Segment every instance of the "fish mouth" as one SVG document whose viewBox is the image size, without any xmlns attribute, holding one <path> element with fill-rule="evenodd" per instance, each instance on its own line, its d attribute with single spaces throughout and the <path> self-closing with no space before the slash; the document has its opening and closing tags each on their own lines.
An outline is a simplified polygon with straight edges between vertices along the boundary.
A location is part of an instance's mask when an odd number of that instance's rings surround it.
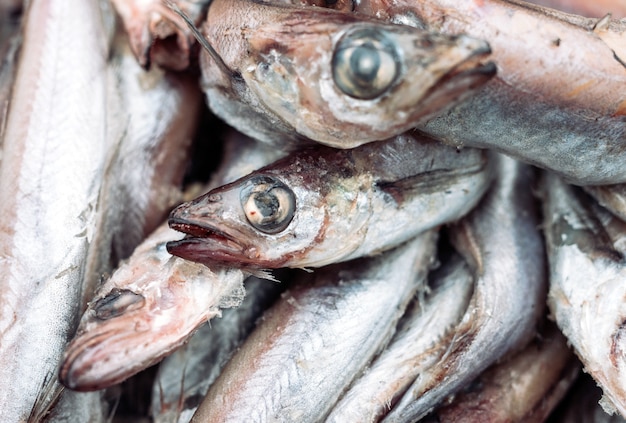
<svg viewBox="0 0 626 423">
<path fill-rule="evenodd" d="M 75 391 L 86 392 L 104 389 L 123 381 L 161 360 L 173 350 L 183 344 L 194 331 L 178 327 L 166 328 L 128 317 L 116 320 L 115 324 L 108 324 L 93 332 L 88 332 L 78 336 L 68 345 L 59 370 L 59 380 L 64 386 Z M 196 327 L 205 322 L 203 318 L 191 324 Z M 169 319 L 174 322 L 177 313 L 171 313 Z M 143 325 L 146 329 L 140 330 Z"/>
<path fill-rule="evenodd" d="M 188 235 L 181 240 L 171 241 L 166 244 L 167 251 L 171 254 L 187 260 L 202 263 L 234 263 L 251 264 L 256 257 L 251 257 L 249 253 L 251 249 L 246 246 L 233 236 L 213 226 L 205 224 L 201 224 L 174 217 L 169 219 L 169 226 L 173 229 Z"/>
<path fill-rule="evenodd" d="M 490 48 L 486 43 L 483 47 L 475 49 L 471 55 L 444 74 L 438 81 L 424 96 L 423 103 L 428 106 L 424 113 L 427 118 L 431 118 L 442 114 L 464 100 L 472 96 L 474 92 L 485 84 L 497 74 L 497 68 L 494 62 L 489 61 L 484 63 L 485 58 L 492 52 Z"/>
</svg>

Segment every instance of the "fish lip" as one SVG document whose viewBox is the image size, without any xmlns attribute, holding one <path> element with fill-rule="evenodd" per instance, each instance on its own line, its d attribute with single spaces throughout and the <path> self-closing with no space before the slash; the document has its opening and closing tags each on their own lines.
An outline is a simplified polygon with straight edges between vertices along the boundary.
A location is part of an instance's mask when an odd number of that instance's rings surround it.
<svg viewBox="0 0 626 423">
<path fill-rule="evenodd" d="M 226 241 L 225 244 L 234 244 L 242 249 L 244 248 L 241 242 L 236 239 L 235 237 L 216 227 L 205 223 L 199 223 L 188 220 L 175 217 L 171 217 L 168 222 L 171 229 L 187 234 L 187 237 L 177 242 L 196 239 L 211 239 L 220 242 Z M 176 242 L 169 242 L 168 245 Z"/>
</svg>

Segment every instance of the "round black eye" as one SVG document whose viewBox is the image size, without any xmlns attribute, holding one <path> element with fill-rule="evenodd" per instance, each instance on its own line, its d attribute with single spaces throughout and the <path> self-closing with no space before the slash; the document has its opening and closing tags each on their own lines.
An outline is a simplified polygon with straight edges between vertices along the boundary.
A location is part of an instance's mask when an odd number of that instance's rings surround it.
<svg viewBox="0 0 626 423">
<path fill-rule="evenodd" d="M 274 234 L 282 231 L 288 226 L 294 216 L 295 208 L 295 195 L 284 183 L 272 177 L 266 176 L 257 176 L 249 180 L 242 190 L 240 198 L 242 207 L 248 222 L 255 228 L 265 233 Z"/>
<path fill-rule="evenodd" d="M 390 88 L 398 76 L 400 67 L 398 54 L 393 44 L 381 30 L 371 28 L 357 30 L 349 33 L 339 40 L 332 59 L 333 78 L 338 88 L 344 93 L 352 97 L 360 99 L 372 99 L 378 97 Z"/>
</svg>

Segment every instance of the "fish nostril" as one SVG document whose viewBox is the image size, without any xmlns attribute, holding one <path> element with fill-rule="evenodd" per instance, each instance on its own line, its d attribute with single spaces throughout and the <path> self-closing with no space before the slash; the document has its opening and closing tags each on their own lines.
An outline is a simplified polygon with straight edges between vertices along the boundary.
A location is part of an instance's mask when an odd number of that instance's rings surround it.
<svg viewBox="0 0 626 423">
<path fill-rule="evenodd" d="M 128 290 L 115 288 L 106 296 L 96 301 L 93 309 L 97 318 L 101 320 L 107 320 L 123 314 L 123 313 L 141 308 L 145 302 L 145 298 L 141 295 Z"/>
<path fill-rule="evenodd" d="M 222 200 L 222 196 L 219 194 L 212 194 L 207 197 L 207 202 L 218 202 Z"/>
</svg>

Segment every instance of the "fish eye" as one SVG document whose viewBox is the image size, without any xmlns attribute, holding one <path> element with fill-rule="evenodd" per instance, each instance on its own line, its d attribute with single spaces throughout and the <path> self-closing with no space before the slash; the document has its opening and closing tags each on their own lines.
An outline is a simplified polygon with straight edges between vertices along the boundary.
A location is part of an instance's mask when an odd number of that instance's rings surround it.
<svg viewBox="0 0 626 423">
<path fill-rule="evenodd" d="M 339 40 L 332 58 L 332 64 L 333 78 L 337 87 L 344 93 L 354 98 L 366 100 L 376 98 L 388 90 L 394 83 L 399 73 L 400 66 L 398 53 L 395 47 L 383 31 L 374 28 L 358 29 L 345 35 Z"/>
<path fill-rule="evenodd" d="M 262 232 L 270 234 L 274 234 L 283 231 L 289 224 L 294 216 L 295 208 L 295 196 L 292 190 L 280 181 L 272 177 L 266 176 L 257 176 L 249 180 L 242 190 L 240 198 L 243 210 L 248 221 L 253 227 Z"/>
<path fill-rule="evenodd" d="M 93 307 L 96 317 L 100 320 L 108 320 L 123 314 L 143 307 L 145 300 L 143 296 L 126 289 L 113 288 L 111 292 L 104 297 L 97 300 Z"/>
</svg>

